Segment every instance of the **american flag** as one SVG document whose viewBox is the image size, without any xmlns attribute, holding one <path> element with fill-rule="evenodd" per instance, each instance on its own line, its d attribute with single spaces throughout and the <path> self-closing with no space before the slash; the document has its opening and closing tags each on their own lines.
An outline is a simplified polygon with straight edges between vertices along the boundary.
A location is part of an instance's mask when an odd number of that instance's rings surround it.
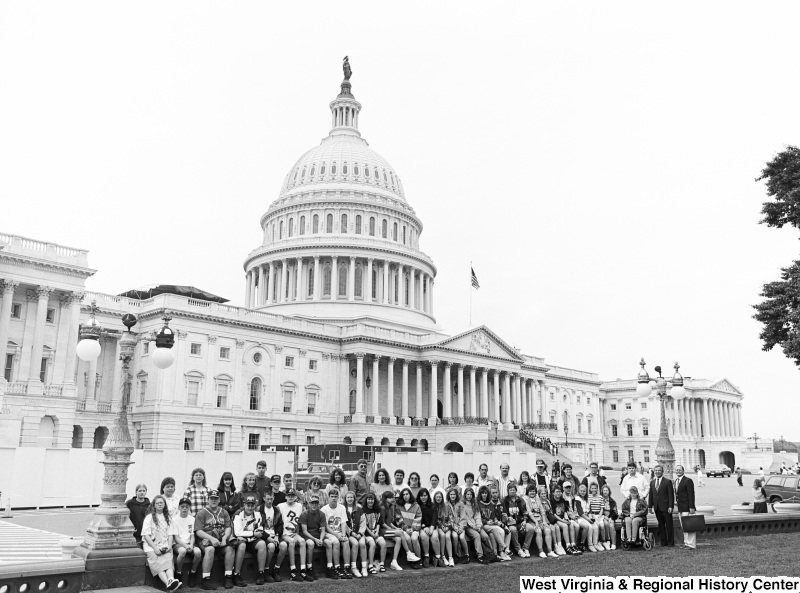
<svg viewBox="0 0 800 593">
<path fill-rule="evenodd" d="M 474 271 L 475 270 L 471 268 L 471 284 L 473 288 L 478 289 L 480 288 L 480 285 L 476 275 Z"/>
</svg>

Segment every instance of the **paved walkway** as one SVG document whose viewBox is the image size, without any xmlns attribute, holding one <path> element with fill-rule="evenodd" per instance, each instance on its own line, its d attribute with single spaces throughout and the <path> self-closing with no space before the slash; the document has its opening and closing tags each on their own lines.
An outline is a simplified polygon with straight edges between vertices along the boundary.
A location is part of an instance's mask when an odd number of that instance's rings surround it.
<svg viewBox="0 0 800 593">
<path fill-rule="evenodd" d="M 0 521 L 0 565 L 16 564 L 52 560 L 57 560 L 61 558 L 61 549 L 58 541 L 65 536 L 56 533 L 13 524 L 5 521 Z"/>
</svg>

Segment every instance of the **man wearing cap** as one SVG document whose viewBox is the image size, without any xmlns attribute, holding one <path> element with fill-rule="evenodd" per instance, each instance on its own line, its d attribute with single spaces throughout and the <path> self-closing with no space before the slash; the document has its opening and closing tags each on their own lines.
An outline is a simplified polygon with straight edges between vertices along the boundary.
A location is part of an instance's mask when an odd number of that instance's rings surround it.
<svg viewBox="0 0 800 593">
<path fill-rule="evenodd" d="M 591 462 L 589 468 L 589 474 L 582 479 L 581 484 L 586 486 L 588 493 L 590 489 L 591 484 L 597 484 L 598 488 L 598 493 L 602 492 L 602 488 L 606 483 L 606 478 L 599 474 L 599 467 L 597 462 Z"/>
<path fill-rule="evenodd" d="M 255 512 L 257 493 L 247 493 L 244 499 L 243 510 L 234 517 L 233 524 L 233 532 L 238 541 L 235 557 L 235 564 L 233 576 L 233 585 L 242 587 L 247 586 L 241 575 L 241 570 L 246 552 L 249 551 L 256 556 L 258 567 L 258 578 L 255 584 L 260 585 L 264 584 L 265 574 L 265 568 L 267 556 L 266 543 L 263 539 L 264 532 L 262 515 Z"/>
<path fill-rule="evenodd" d="M 301 515 L 299 519 L 299 526 L 302 536 L 305 538 L 308 549 L 307 555 L 311 560 L 308 561 L 308 567 L 307 572 L 312 578 L 316 578 L 316 574 L 313 569 L 313 551 L 315 547 L 321 548 L 324 546 L 326 550 L 327 566 L 326 575 L 329 578 L 338 579 L 342 575 L 336 574 L 331 575 L 332 564 L 330 547 L 326 539 L 326 520 L 324 515 L 320 509 L 320 496 L 311 494 L 308 498 L 308 507 Z"/>
<path fill-rule="evenodd" d="M 232 525 L 230 517 L 226 511 L 219 506 L 220 496 L 218 489 L 209 491 L 207 506 L 199 511 L 196 516 L 194 528 L 196 537 L 203 551 L 203 572 L 201 586 L 202 590 L 215 590 L 216 586 L 211 583 L 211 572 L 215 555 L 220 555 L 224 557 L 224 565 L 225 575 L 224 582 L 227 589 L 233 588 L 233 579 L 234 551 L 228 543 L 232 532 Z"/>
<path fill-rule="evenodd" d="M 271 486 L 271 491 L 273 494 L 273 506 L 276 507 L 282 503 L 286 502 L 286 496 L 285 492 L 281 490 L 281 476 L 276 474 L 271 476 L 270 482 Z"/>
<path fill-rule="evenodd" d="M 286 555 L 288 548 L 287 543 L 282 539 L 283 533 L 283 521 L 281 512 L 273 505 L 274 497 L 272 492 L 269 491 L 264 494 L 263 505 L 261 512 L 263 529 L 264 533 L 262 537 L 266 543 L 267 552 L 266 563 L 267 571 L 264 577 L 265 583 L 279 582 L 282 580 L 279 574 L 280 567 Z M 277 558 L 273 564 L 273 560 L 276 550 L 278 551 Z"/>
<path fill-rule="evenodd" d="M 255 485 L 256 489 L 259 493 L 259 500 L 256 505 L 260 507 L 260 501 L 263 501 L 263 496 L 266 491 L 270 490 L 271 486 L 271 479 L 266 473 L 267 465 L 266 461 L 262 459 L 257 462 L 256 483 Z"/>
<path fill-rule="evenodd" d="M 531 480 L 538 486 L 546 486 L 548 495 L 551 493 L 551 477 L 547 472 L 546 463 L 541 459 L 536 460 L 536 473 L 531 476 Z"/>
<path fill-rule="evenodd" d="M 623 499 L 626 499 L 630 497 L 630 486 L 636 486 L 640 498 L 645 501 L 648 499 L 649 491 L 649 481 L 642 475 L 636 473 L 637 466 L 635 462 L 629 461 L 627 465 L 627 470 L 628 472 L 623 479 L 620 488 Z"/>
<path fill-rule="evenodd" d="M 370 490 L 370 485 L 367 480 L 367 468 L 368 462 L 364 459 L 359 459 L 357 463 L 358 470 L 356 474 L 352 476 L 347 485 L 349 491 L 353 491 L 356 496 L 356 500 L 359 504 L 363 504 L 363 499 Z"/>
<path fill-rule="evenodd" d="M 281 513 L 284 527 L 283 540 L 288 545 L 288 550 L 291 579 L 296 582 L 313 581 L 314 579 L 306 573 L 307 544 L 310 548 L 308 552 L 313 553 L 313 542 L 305 540 L 299 532 L 299 519 L 303 511 L 302 505 L 297 502 L 297 493 L 294 489 L 290 489 L 286 491 L 287 501 L 278 505 L 278 509 Z M 299 570 L 295 568 L 295 557 L 294 553 L 295 547 L 299 547 L 300 566 Z"/>
</svg>

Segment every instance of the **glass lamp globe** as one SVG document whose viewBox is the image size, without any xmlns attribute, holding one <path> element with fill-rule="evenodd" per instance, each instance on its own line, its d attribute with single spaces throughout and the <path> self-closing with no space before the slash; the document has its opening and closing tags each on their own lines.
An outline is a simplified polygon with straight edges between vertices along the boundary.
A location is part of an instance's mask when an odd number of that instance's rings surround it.
<svg viewBox="0 0 800 593">
<path fill-rule="evenodd" d="M 171 349 L 167 348 L 156 348 L 153 354 L 152 360 L 154 365 L 159 369 L 166 369 L 172 365 L 175 357 Z"/>
<path fill-rule="evenodd" d="M 76 348 L 76 354 L 83 362 L 89 362 L 97 359 L 101 352 L 101 347 L 98 340 L 94 339 L 90 339 L 86 338 L 79 341 Z"/>
<path fill-rule="evenodd" d="M 669 395 L 673 397 L 673 399 L 678 400 L 684 397 L 686 393 L 685 387 L 681 386 L 673 386 L 670 391 Z"/>
<path fill-rule="evenodd" d="M 652 391 L 652 386 L 648 383 L 639 383 L 637 385 L 636 392 L 639 397 L 648 397 Z"/>
</svg>

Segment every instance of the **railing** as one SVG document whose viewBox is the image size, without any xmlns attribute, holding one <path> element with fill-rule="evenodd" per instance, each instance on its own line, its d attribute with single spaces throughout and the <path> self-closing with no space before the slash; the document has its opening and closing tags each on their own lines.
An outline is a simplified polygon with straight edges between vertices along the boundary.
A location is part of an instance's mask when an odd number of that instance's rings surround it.
<svg viewBox="0 0 800 593">
<path fill-rule="evenodd" d="M 27 394 L 27 383 L 23 382 L 16 382 L 14 383 L 8 383 L 6 391 L 7 394 Z"/>
<path fill-rule="evenodd" d="M 43 393 L 47 396 L 61 396 L 63 391 L 62 386 L 58 385 L 45 385 Z"/>
<path fill-rule="evenodd" d="M 353 418 L 352 415 L 346 415 L 345 417 L 344 415 L 343 422 L 346 423 L 351 423 L 353 422 Z"/>
<path fill-rule="evenodd" d="M 449 425 L 488 425 L 488 418 L 482 417 L 473 417 L 469 416 L 467 417 L 460 417 L 442 418 L 441 424 L 446 426 Z"/>
<path fill-rule="evenodd" d="M 406 424 L 406 418 L 404 417 L 397 417 L 397 425 L 405 426 Z"/>
<path fill-rule="evenodd" d="M 98 402 L 97 407 L 98 412 L 111 412 L 112 403 L 108 402 Z"/>
<path fill-rule="evenodd" d="M 525 424 L 521 427 L 524 429 L 541 430 L 551 430 L 558 431 L 558 423 L 533 423 L 531 424 Z"/>
<path fill-rule="evenodd" d="M 86 401 L 84 400 L 76 402 L 76 410 L 79 411 L 85 411 L 86 409 Z"/>
<path fill-rule="evenodd" d="M 367 415 L 365 420 L 367 424 L 368 423 L 374 423 L 375 421 L 375 417 L 371 415 Z"/>
<path fill-rule="evenodd" d="M 418 427 L 422 427 L 427 426 L 427 420 L 424 418 L 412 418 L 412 426 Z"/>
<path fill-rule="evenodd" d="M 386 425 L 390 424 L 391 417 L 382 416 L 381 419 L 381 424 L 385 424 Z"/>
<path fill-rule="evenodd" d="M 201 300 L 190 298 L 189 297 L 187 302 L 190 306 L 194 306 L 206 308 L 211 306 L 211 303 L 208 301 Z M 226 308 L 231 309 L 231 306 Z"/>
<path fill-rule="evenodd" d="M 563 442 L 565 443 L 552 443 L 560 449 L 562 448 L 581 449 L 585 448 L 585 443 L 579 443 L 575 442 L 571 443 Z"/>
<path fill-rule="evenodd" d="M 505 446 L 513 446 L 514 444 L 513 439 L 490 439 L 486 440 L 477 440 L 473 442 L 477 446 L 488 446 L 492 445 Z"/>
</svg>

